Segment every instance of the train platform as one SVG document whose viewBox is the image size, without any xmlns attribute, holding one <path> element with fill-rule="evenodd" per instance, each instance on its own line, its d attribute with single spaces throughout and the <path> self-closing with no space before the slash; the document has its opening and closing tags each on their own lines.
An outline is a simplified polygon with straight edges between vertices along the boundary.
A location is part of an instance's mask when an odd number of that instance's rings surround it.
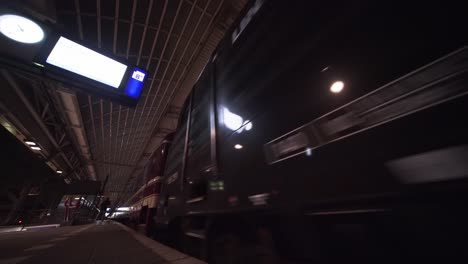
<svg viewBox="0 0 468 264">
<path fill-rule="evenodd" d="M 26 264 L 45 263 L 50 264 L 55 263 L 80 264 L 84 263 L 89 264 L 137 263 L 142 264 L 202 264 L 206 262 L 198 260 L 146 237 L 119 223 L 111 221 L 105 221 L 104 223 L 75 226 L 60 227 L 51 229 L 33 229 L 25 231 L 4 233 L 0 234 L 0 264 L 13 264 L 17 263 Z"/>
</svg>

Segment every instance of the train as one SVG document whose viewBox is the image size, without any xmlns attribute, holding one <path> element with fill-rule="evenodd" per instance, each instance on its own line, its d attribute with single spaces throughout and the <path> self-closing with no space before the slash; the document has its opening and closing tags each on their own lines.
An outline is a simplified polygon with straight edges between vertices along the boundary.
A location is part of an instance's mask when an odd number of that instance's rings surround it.
<svg viewBox="0 0 468 264">
<path fill-rule="evenodd" d="M 466 120 L 468 112 L 468 20 L 458 3 L 355 1 L 308 1 L 252 0 L 216 49 L 184 103 L 160 179 L 161 189 L 152 220 L 156 234 L 166 233 L 167 243 L 212 263 L 332 263 L 418 262 L 438 260 L 445 262 L 463 257 L 467 216 L 463 201 L 467 199 L 468 153 L 468 126 Z"/>
<path fill-rule="evenodd" d="M 159 146 L 151 155 L 143 171 L 142 179 L 144 183 L 125 203 L 125 212 L 121 212 L 115 219 L 130 225 L 139 231 L 149 236 L 153 235 L 154 226 L 154 222 L 153 218 L 155 215 L 161 187 L 161 176 L 163 175 L 165 163 L 167 157 L 168 149 L 172 141 L 173 133 L 169 133 L 164 137 Z"/>
</svg>

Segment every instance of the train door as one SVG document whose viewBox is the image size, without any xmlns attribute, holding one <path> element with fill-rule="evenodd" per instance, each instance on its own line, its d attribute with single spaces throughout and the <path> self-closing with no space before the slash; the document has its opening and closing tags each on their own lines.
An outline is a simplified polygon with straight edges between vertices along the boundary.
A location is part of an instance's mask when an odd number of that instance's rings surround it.
<svg viewBox="0 0 468 264">
<path fill-rule="evenodd" d="M 178 125 L 177 131 L 175 132 L 173 140 L 169 150 L 164 171 L 164 175 L 161 184 L 162 184 L 160 197 L 157 212 L 156 222 L 160 224 L 167 224 L 173 218 L 182 214 L 183 207 L 185 198 L 183 194 L 184 182 L 183 176 L 184 160 L 186 149 L 186 145 L 190 105 L 190 95 L 182 109 Z"/>
<path fill-rule="evenodd" d="M 189 203 L 200 201 L 206 198 L 209 177 L 213 172 L 215 168 L 215 164 L 212 145 L 215 143 L 211 139 L 214 128 L 212 122 L 212 105 L 213 100 L 212 91 L 212 82 L 211 65 L 208 64 L 192 92 L 192 96 L 190 118 L 190 124 L 189 128 L 187 150 L 184 174 L 185 180 L 185 188 L 186 202 Z"/>
</svg>

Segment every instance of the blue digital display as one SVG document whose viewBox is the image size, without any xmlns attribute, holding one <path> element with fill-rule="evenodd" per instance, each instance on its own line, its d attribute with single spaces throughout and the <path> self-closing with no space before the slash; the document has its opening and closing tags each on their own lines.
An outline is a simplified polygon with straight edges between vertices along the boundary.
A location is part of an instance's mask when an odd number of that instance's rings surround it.
<svg viewBox="0 0 468 264">
<path fill-rule="evenodd" d="M 125 94 L 129 96 L 134 98 L 138 98 L 141 92 L 145 78 L 146 74 L 146 72 L 140 68 L 134 67 L 126 85 L 124 90 Z"/>
</svg>

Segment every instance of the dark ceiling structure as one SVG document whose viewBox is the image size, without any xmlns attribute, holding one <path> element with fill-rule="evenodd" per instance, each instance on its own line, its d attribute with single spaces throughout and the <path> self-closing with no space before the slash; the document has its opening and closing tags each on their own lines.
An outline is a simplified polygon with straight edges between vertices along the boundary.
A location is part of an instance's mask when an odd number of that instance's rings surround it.
<svg viewBox="0 0 468 264">
<path fill-rule="evenodd" d="M 103 181 L 108 177 L 105 194 L 113 200 L 122 202 L 143 183 L 141 175 L 148 159 L 166 135 L 175 129 L 181 106 L 220 40 L 237 17 L 248 0 L 90 0 L 56 1 L 43 0 L 39 2 L 46 11 L 40 13 L 65 34 L 96 50 L 110 54 L 147 70 L 149 74 L 137 106 L 133 108 L 75 91 L 63 84 L 31 76 L 15 70 L 2 68 L 0 77 L 9 90 L 10 98 L 1 98 L 0 103 L 0 121 L 12 127 L 11 132 L 20 140 L 35 139 L 41 148 L 39 153 L 53 170 L 63 170 L 63 176 L 67 181 L 94 180 Z"/>
</svg>

